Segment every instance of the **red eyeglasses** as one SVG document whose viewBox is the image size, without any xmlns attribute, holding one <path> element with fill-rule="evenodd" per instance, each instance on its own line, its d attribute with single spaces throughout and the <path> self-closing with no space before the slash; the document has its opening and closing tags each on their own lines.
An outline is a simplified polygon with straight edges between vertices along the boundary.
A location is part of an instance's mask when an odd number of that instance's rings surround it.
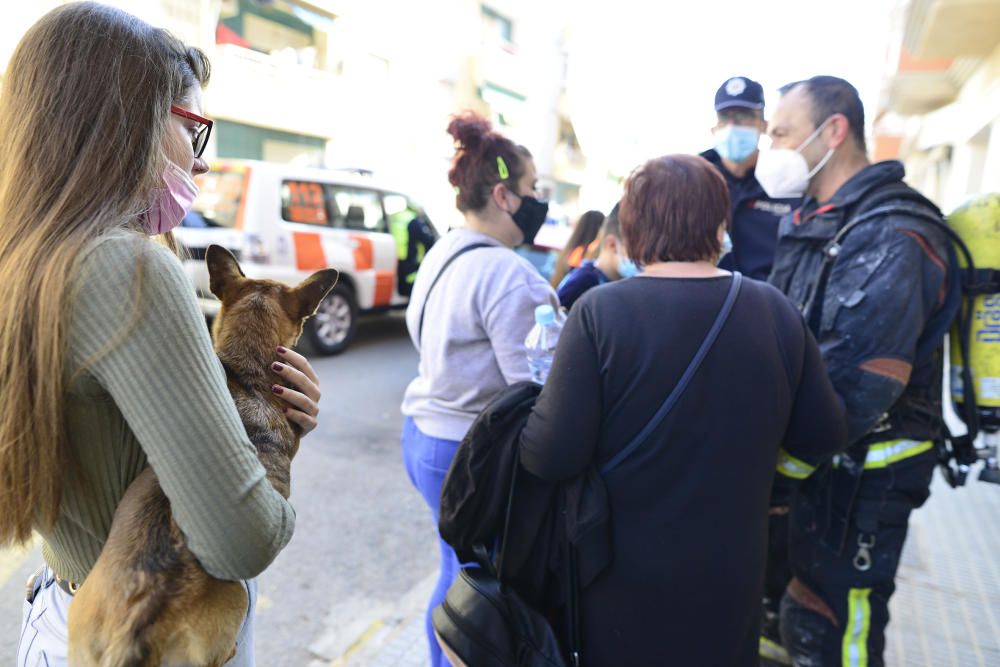
<svg viewBox="0 0 1000 667">
<path fill-rule="evenodd" d="M 195 121 L 201 125 L 196 129 L 196 133 L 192 139 L 192 144 L 194 152 L 194 157 L 200 158 L 206 147 L 213 125 L 213 121 L 193 113 L 172 104 L 170 109 L 171 113 L 186 119 Z"/>
</svg>

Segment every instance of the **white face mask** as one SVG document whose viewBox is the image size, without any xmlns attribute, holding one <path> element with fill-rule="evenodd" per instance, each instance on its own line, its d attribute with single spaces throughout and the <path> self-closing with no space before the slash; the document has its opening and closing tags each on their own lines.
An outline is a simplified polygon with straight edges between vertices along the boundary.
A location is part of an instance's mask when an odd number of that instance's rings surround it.
<svg viewBox="0 0 1000 667">
<path fill-rule="evenodd" d="M 829 120 L 826 120 L 796 149 L 771 149 L 760 152 L 755 169 L 755 177 L 770 198 L 794 198 L 803 196 L 808 188 L 810 180 L 822 169 L 832 156 L 835 150 L 831 148 L 815 167 L 811 171 L 801 151 L 818 136 Z"/>
</svg>

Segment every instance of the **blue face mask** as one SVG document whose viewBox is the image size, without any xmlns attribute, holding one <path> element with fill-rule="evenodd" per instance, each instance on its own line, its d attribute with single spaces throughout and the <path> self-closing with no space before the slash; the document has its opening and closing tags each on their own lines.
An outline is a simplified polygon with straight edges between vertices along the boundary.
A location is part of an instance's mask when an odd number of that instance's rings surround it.
<svg viewBox="0 0 1000 667">
<path fill-rule="evenodd" d="M 732 241 L 730 236 L 727 231 L 724 231 L 724 237 L 721 246 L 721 255 L 723 256 L 731 252 L 733 248 Z"/>
<path fill-rule="evenodd" d="M 717 131 L 715 135 L 716 142 L 715 149 L 721 157 L 735 163 L 741 163 L 749 157 L 757 149 L 760 135 L 759 130 L 755 128 L 738 126 L 730 124 Z"/>
<path fill-rule="evenodd" d="M 639 274 L 641 270 L 634 262 L 626 257 L 620 256 L 618 264 L 618 273 L 623 278 L 628 278 Z"/>
</svg>

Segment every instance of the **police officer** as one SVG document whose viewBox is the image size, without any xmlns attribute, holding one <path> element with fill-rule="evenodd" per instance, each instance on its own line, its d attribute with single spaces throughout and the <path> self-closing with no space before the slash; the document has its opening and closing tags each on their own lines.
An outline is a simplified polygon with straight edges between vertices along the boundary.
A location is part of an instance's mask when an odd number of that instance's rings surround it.
<svg viewBox="0 0 1000 667">
<path fill-rule="evenodd" d="M 870 164 L 866 154 L 863 107 L 856 89 L 841 78 L 819 76 L 785 86 L 770 124 L 772 148 L 759 156 L 755 176 L 773 198 L 807 195 L 800 208 L 781 220 L 771 281 L 800 307 L 819 343 L 830 377 L 846 408 L 850 446 L 830 462 L 815 469 L 792 458 L 779 461 L 779 480 L 803 480 L 791 502 L 788 553 L 792 576 L 781 604 L 781 636 L 794 664 L 816 666 L 881 666 L 890 597 L 911 511 L 925 502 L 936 461 L 934 443 L 941 438 L 942 339 L 960 304 L 954 251 L 936 222 L 942 218 L 936 206 L 902 183 L 904 167 L 896 160 Z"/>
<path fill-rule="evenodd" d="M 730 270 L 736 270 L 754 279 L 765 280 L 770 272 L 777 236 L 778 222 L 782 215 L 789 213 L 799 202 L 799 198 L 771 198 L 763 191 L 753 173 L 758 155 L 758 140 L 767 127 L 763 114 L 764 104 L 763 87 L 749 78 L 737 76 L 725 81 L 715 94 L 716 125 L 712 130 L 716 146 L 700 154 L 719 169 L 727 181 L 732 205 L 732 229 L 730 233 L 733 249 L 720 261 L 720 267 Z"/>
</svg>

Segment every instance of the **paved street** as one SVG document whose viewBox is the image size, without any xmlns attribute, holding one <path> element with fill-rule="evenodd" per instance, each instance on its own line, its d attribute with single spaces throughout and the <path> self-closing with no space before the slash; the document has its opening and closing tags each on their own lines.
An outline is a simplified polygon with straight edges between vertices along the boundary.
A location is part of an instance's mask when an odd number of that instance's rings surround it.
<svg viewBox="0 0 1000 667">
<path fill-rule="evenodd" d="M 306 439 L 293 466 L 293 502 L 297 511 L 297 531 L 291 543 L 262 578 L 256 642 L 260 667 L 418 667 L 427 663 L 421 611 L 434 581 L 436 547 L 427 511 L 407 479 L 400 460 L 398 436 L 401 419 L 398 407 L 403 389 L 415 372 L 416 356 L 407 338 L 400 314 L 364 321 L 357 344 L 341 357 L 314 360 L 324 391 L 321 428 Z M 995 529 L 1000 512 L 1000 488 L 971 480 L 967 488 L 953 492 L 937 478 L 930 501 L 914 515 L 893 601 L 887 659 L 889 667 L 992 667 L 1000 665 L 1000 532 Z M 0 552 L 0 665 L 15 653 L 24 580 L 40 559 L 37 544 L 28 550 Z"/>
</svg>

